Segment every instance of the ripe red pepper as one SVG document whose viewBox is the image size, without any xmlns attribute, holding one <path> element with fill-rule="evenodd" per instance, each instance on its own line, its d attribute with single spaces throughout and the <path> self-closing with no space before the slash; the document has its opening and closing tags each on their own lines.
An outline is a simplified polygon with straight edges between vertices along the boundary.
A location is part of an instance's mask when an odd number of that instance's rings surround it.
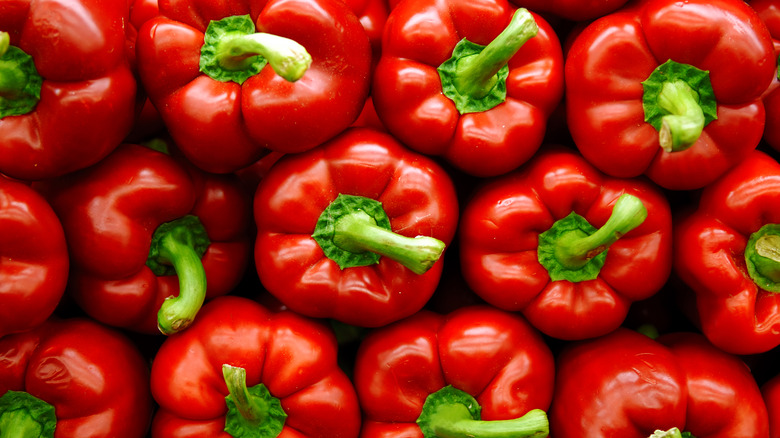
<svg viewBox="0 0 780 438">
<path fill-rule="evenodd" d="M 225 173 L 249 166 L 265 154 L 267 149 L 288 153 L 307 150 L 338 134 L 357 118 L 368 96 L 371 64 L 371 48 L 365 31 L 355 15 L 343 2 L 327 0 L 271 0 L 239 5 L 229 2 L 215 3 L 209 0 L 164 0 L 159 3 L 161 16 L 147 21 L 139 31 L 137 47 L 140 76 L 152 102 L 160 112 L 170 133 L 185 155 L 196 165 L 208 171 Z"/>
<path fill-rule="evenodd" d="M 464 207 L 459 228 L 461 268 L 464 278 L 474 292 L 491 304 L 506 310 L 520 311 L 543 333 L 559 339 L 582 339 L 607 334 L 622 323 L 632 302 L 647 298 L 659 291 L 669 277 L 672 263 L 672 223 L 669 203 L 659 188 L 642 179 L 622 179 L 604 176 L 574 151 L 549 146 L 517 171 L 492 180 L 476 191 Z"/>
<path fill-rule="evenodd" d="M 780 283 L 778 257 L 773 251 L 777 250 L 780 237 L 780 163 L 757 149 L 746 159 L 713 184 L 703 189 L 697 208 L 675 223 L 674 262 L 675 271 L 696 297 L 697 316 L 703 332 L 715 346 L 735 354 L 750 354 L 766 352 L 780 344 Z"/>
<path fill-rule="evenodd" d="M 181 159 L 141 145 L 123 144 L 99 164 L 57 179 L 36 183 L 36 187 L 46 196 L 61 219 L 70 248 L 71 266 L 68 292 L 91 317 L 110 325 L 146 333 L 162 332 L 168 334 L 184 329 L 195 317 L 204 300 L 230 292 L 241 281 L 251 255 L 251 198 L 236 175 L 208 175 Z"/>
<path fill-rule="evenodd" d="M 766 123 L 763 138 L 769 146 L 780 152 L 780 90 L 780 81 L 777 73 L 769 88 L 763 97 L 766 115 Z M 773 40 L 775 51 L 775 56 L 779 61 L 780 51 L 780 3 L 776 0 L 752 0 L 748 3 L 758 14 L 767 27 Z"/>
<path fill-rule="evenodd" d="M 768 415 L 758 384 L 743 361 L 714 347 L 701 334 L 689 332 L 665 334 L 655 340 L 637 332 L 622 328 L 605 336 L 570 345 L 558 355 L 555 390 L 549 416 L 551 436 L 558 438 L 607 437 L 642 438 L 681 437 L 681 432 L 687 432 L 698 438 L 710 437 L 749 438 L 768 437 Z"/>
<path fill-rule="evenodd" d="M 555 366 L 552 353 L 538 332 L 520 316 L 488 306 L 465 306 L 445 315 L 424 310 L 396 323 L 373 331 L 360 344 L 355 362 L 354 380 L 364 418 L 361 436 L 373 438 L 386 437 L 496 437 L 547 437 L 548 431 L 545 411 L 549 407 L 553 393 Z M 435 430 L 442 434 L 423 433 Z M 487 435 L 500 431 L 504 435 Z"/>
<path fill-rule="evenodd" d="M 761 386 L 762 394 L 767 407 L 769 419 L 769 438 L 780 438 L 780 373 L 778 375 L 770 379 Z"/>
<path fill-rule="evenodd" d="M 492 176 L 508 172 L 528 160 L 542 144 L 549 116 L 561 100 L 563 89 L 563 57 L 560 42 L 549 24 L 539 16 L 524 9 L 515 9 L 505 0 L 492 0 L 476 3 L 470 0 L 417 0 L 400 3 L 393 8 L 386 23 L 381 57 L 374 73 L 372 95 L 377 114 L 390 132 L 406 145 L 419 152 L 442 157 L 458 169 L 475 176 Z"/>
<path fill-rule="evenodd" d="M 323 324 L 288 311 L 272 312 L 250 299 L 236 296 L 223 296 L 207 303 L 196 321 L 188 330 L 165 339 L 152 363 L 151 380 L 152 393 L 160 408 L 155 415 L 152 427 L 153 436 L 177 437 L 223 437 L 240 436 L 248 438 L 265 437 L 357 437 L 361 421 L 357 397 L 352 383 L 337 364 L 337 343 L 333 332 Z"/>
<path fill-rule="evenodd" d="M 50 317 L 60 302 L 67 284 L 69 264 L 68 250 L 62 225 L 51 207 L 43 197 L 27 185 L 0 175 L 0 250 L 0 323 L 0 336 L 32 329 Z"/>
<path fill-rule="evenodd" d="M 613 176 L 632 177 L 644 174 L 663 188 L 677 190 L 698 189 L 712 182 L 755 149 L 761 139 L 765 123 L 764 107 L 761 98 L 776 72 L 776 59 L 770 34 L 756 12 L 742 0 L 648 0 L 635 2 L 589 24 L 573 40 L 566 59 L 566 108 L 569 131 L 580 153 L 602 171 Z"/>
<path fill-rule="evenodd" d="M 311 317 L 325 317 L 360 326 L 380 326 L 413 314 L 424 306 L 438 285 L 443 265 L 442 253 L 455 234 L 458 216 L 458 203 L 453 183 L 446 171 L 430 159 L 407 149 L 390 135 L 367 128 L 351 128 L 334 139 L 308 152 L 285 156 L 276 163 L 259 183 L 254 200 L 254 216 L 257 227 L 255 261 L 258 274 L 263 286 L 290 309 Z"/>
<path fill-rule="evenodd" d="M 50 320 L 32 330 L 0 338 L 0 430 L 3 436 L 71 438 L 144 438 L 148 432 L 153 409 L 153 402 L 150 391 L 149 368 L 144 358 L 135 345 L 122 333 L 88 319 Z"/>
<path fill-rule="evenodd" d="M 0 4 L 0 125 L 0 173 L 24 180 L 38 180 L 57 176 L 92 165 L 110 153 L 130 131 L 134 120 L 137 88 L 126 49 L 127 39 L 131 34 L 128 28 L 128 4 L 126 0 L 79 0 L 68 2 L 53 0 L 7 1 Z"/>
</svg>

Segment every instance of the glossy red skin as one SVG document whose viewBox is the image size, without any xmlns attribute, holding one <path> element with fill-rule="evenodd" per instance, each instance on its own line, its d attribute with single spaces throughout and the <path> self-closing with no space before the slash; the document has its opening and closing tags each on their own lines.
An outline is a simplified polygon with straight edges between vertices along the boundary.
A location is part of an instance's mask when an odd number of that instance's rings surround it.
<svg viewBox="0 0 780 438">
<path fill-rule="evenodd" d="M 363 27 L 369 39 L 372 53 L 372 65 L 375 65 L 381 55 L 382 45 L 382 38 L 386 21 L 389 14 L 389 6 L 386 0 L 344 0 L 348 7 L 355 13 Z"/>
<path fill-rule="evenodd" d="M 754 151 L 751 155 L 716 182 L 703 190 L 698 208 L 675 223 L 675 271 L 694 293 L 702 331 L 713 344 L 726 351 L 737 354 L 748 354 L 765 352 L 780 344 L 780 295 L 759 289 L 746 272 L 744 253 L 750 235 L 765 224 L 780 223 L 780 164 L 761 151 Z"/>
<path fill-rule="evenodd" d="M 179 293 L 179 280 L 177 275 L 156 276 L 146 265 L 152 234 L 160 224 L 191 214 L 198 216 L 212 241 L 202 258 L 208 282 L 207 299 L 228 293 L 241 281 L 251 255 L 251 197 L 236 176 L 206 174 L 181 160 L 139 145 L 124 144 L 97 166 L 59 179 L 43 182 L 37 185 L 60 215 L 70 247 L 72 267 L 68 289 L 79 305 L 92 317 L 107 324 L 149 334 L 157 333 L 157 312 L 165 298 Z"/>
<path fill-rule="evenodd" d="M 425 310 L 403 320 L 370 333 L 361 343 L 356 358 L 353 378 L 364 416 L 362 437 L 382 437 L 422 438 L 422 434 L 415 422 L 419 416 L 426 397 L 447 385 L 451 385 L 474 396 L 481 406 L 483 420 L 497 420 L 518 418 L 532 409 L 547 410 L 551 402 L 555 370 L 552 352 L 535 329 L 520 316 L 491 307 L 474 305 L 462 307 L 446 315 Z"/>
<path fill-rule="evenodd" d="M 428 158 L 409 150 L 388 134 L 366 128 L 353 128 L 308 153 L 286 156 L 275 164 L 259 184 L 254 200 L 254 216 L 257 227 L 257 238 L 255 246 L 255 263 L 260 280 L 267 290 L 292 310 L 308 316 L 333 318 L 349 324 L 370 327 L 380 326 L 413 314 L 424 306 L 438 285 L 446 253 L 424 274 L 417 275 L 399 263 L 384 257 L 375 265 L 340 269 L 336 262 L 326 257 L 311 235 L 322 212 L 340 194 L 357 195 L 380 201 L 390 220 L 392 231 L 410 237 L 424 235 L 436 238 L 448 245 L 454 236 L 458 218 L 458 203 L 453 183 L 443 168 Z"/>
<path fill-rule="evenodd" d="M 626 4 L 629 0 L 513 0 L 513 2 L 519 6 L 524 7 L 536 12 L 545 12 L 572 21 L 582 22 L 592 20 L 616 11 Z"/>
<path fill-rule="evenodd" d="M 524 44 L 510 61 L 507 83 L 507 101 L 485 112 L 460 115 L 452 101 L 444 95 L 437 67 L 450 58 L 456 44 L 463 38 L 485 46 L 506 27 L 515 9 L 505 0 L 474 2 L 470 0 L 418 0 L 399 3 L 391 12 L 386 23 L 381 57 L 374 73 L 372 95 L 377 114 L 390 132 L 406 145 L 421 153 L 442 157 L 459 169 L 471 175 L 483 177 L 503 174 L 523 164 L 537 151 L 545 135 L 547 119 L 560 101 L 563 93 L 563 57 L 559 40 L 549 24 L 537 15 L 533 15 L 539 27 L 539 33 Z"/>
<path fill-rule="evenodd" d="M 589 338 L 605 334 L 617 328 L 623 321 L 632 302 L 650 297 L 664 285 L 670 273 L 672 262 L 672 230 L 670 205 L 659 188 L 640 178 L 621 179 L 604 176 L 574 151 L 561 148 L 548 147 L 539 152 L 533 160 L 517 171 L 487 183 L 476 192 L 464 207 L 459 227 L 460 239 L 460 262 L 464 278 L 475 293 L 494 306 L 511 311 L 521 311 L 533 325 L 549 336 L 568 340 Z M 638 227 L 626 234 L 609 248 L 605 263 L 597 279 L 576 283 L 565 280 L 551 281 L 546 269 L 538 261 L 538 235 L 551 227 L 554 222 L 574 212 L 582 216 L 594 227 L 600 228 L 610 215 L 615 201 L 622 193 L 630 193 L 641 199 L 648 212 L 646 220 Z"/>
<path fill-rule="evenodd" d="M 691 432 L 696 438 L 755 438 L 768 437 L 767 411 L 758 386 L 749 369 L 738 357 L 727 354 L 708 343 L 700 333 L 676 333 L 663 335 L 656 341 L 637 332 L 622 328 L 605 336 L 570 345 L 558 355 L 555 391 L 549 414 L 551 436 L 558 438 L 581 437 L 604 437 L 647 438 L 657 429 L 666 430 L 674 427 Z"/>
<path fill-rule="evenodd" d="M 188 159 L 205 170 L 218 173 L 231 172 L 251 165 L 269 150 L 291 153 L 307 150 L 338 134 L 357 118 L 368 95 L 371 63 L 371 47 L 361 23 L 343 2 L 328 0 L 277 0 L 236 3 L 205 0 L 162 0 L 158 5 L 163 16 L 149 20 L 139 31 L 138 50 L 140 76 L 152 102 L 160 112 L 170 133 Z M 198 63 L 205 30 L 209 20 L 248 13 L 255 21 L 257 30 L 290 38 L 302 44 L 312 56 L 312 65 L 300 80 L 290 83 L 275 74 L 269 66 L 240 85 L 234 82 L 219 82 L 199 72 Z M 221 146 L 230 145 L 229 151 Z"/>
<path fill-rule="evenodd" d="M 694 0 L 681 3 L 675 0 L 650 0 L 633 3 L 590 24 L 572 42 L 566 60 L 566 107 L 569 130 L 577 147 L 586 158 L 602 171 L 613 176 L 632 177 L 644 174 L 661 187 L 674 190 L 690 190 L 704 187 L 747 156 L 759 144 L 764 128 L 764 106 L 760 97 L 771 83 L 776 64 L 771 36 L 758 16 L 745 2 L 737 0 Z M 707 125 L 698 140 L 687 150 L 668 153 L 660 148 L 657 130 L 644 121 L 642 81 L 646 80 L 654 69 L 669 59 L 709 71 L 718 109 L 718 119 Z"/>
<path fill-rule="evenodd" d="M 59 176 L 94 164 L 114 150 L 130 131 L 134 118 L 137 85 L 125 51 L 128 10 L 126 0 L 80 0 L 73 2 L 58 0 L 33 0 L 17 2 L 1 2 L 0 7 L 0 28 L 10 33 L 11 45 L 19 47 L 32 57 L 43 80 L 40 101 L 32 112 L 18 116 L 8 116 L 0 119 L 0 172 L 18 179 L 37 180 Z"/>
<path fill-rule="evenodd" d="M 0 395 L 9 390 L 24 391 L 53 405 L 58 420 L 54 438 L 144 438 L 148 432 L 153 409 L 153 402 L 149 387 L 149 366 L 134 344 L 120 332 L 88 319 L 69 319 L 65 320 L 49 320 L 31 331 L 9 335 L 0 339 Z"/>
<path fill-rule="evenodd" d="M 220 368 L 225 364 L 246 368 L 248 387 L 263 383 L 274 397 L 278 398 L 288 416 L 284 428 L 279 437 L 356 437 L 360 427 L 360 410 L 354 387 L 337 363 L 337 342 L 331 330 L 322 323 L 288 311 L 274 313 L 250 299 L 233 296 L 215 298 L 205 305 L 195 323 L 185 331 L 167 338 L 160 348 L 153 362 L 151 374 L 152 393 L 160 408 L 156 414 L 152 428 L 152 437 L 194 437 L 198 436 L 231 437 L 223 431 L 227 407 L 224 398 L 228 393 Z"/>
<path fill-rule="evenodd" d="M 69 264 L 68 250 L 62 225 L 48 202 L 28 185 L 0 175 L 0 227 L 3 231 L 0 235 L 0 309 L 0 336 L 32 329 L 49 318 L 59 303 L 67 285 Z"/>
<path fill-rule="evenodd" d="M 780 82 L 775 75 L 769 90 L 768 90 L 763 97 L 766 115 L 766 124 L 763 137 L 767 144 L 776 150 L 780 151 L 780 92 L 777 91 L 780 86 Z M 767 27 L 772 37 L 775 50 L 775 57 L 780 56 L 780 3 L 775 0 L 753 0 L 748 3 L 758 14 Z"/>
<path fill-rule="evenodd" d="M 770 438 L 780 438 L 780 375 L 779 375 L 762 384 L 761 389 L 767 408 L 769 417 L 769 424 Z"/>
</svg>

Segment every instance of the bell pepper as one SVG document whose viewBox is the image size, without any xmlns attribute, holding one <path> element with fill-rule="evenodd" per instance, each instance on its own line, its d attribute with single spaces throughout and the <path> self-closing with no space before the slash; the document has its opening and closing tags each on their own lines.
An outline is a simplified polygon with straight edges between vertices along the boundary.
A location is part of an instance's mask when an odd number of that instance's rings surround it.
<svg viewBox="0 0 780 438">
<path fill-rule="evenodd" d="M 777 72 L 768 90 L 764 94 L 763 99 L 766 115 L 766 123 L 763 138 L 769 146 L 776 150 L 780 151 L 780 118 L 780 93 L 778 90 L 780 83 L 779 77 L 780 71 Z M 757 13 L 761 19 L 766 25 L 772 37 L 774 46 L 776 59 L 780 60 L 780 26 L 780 3 L 776 0 L 752 0 L 748 3 Z"/>
<path fill-rule="evenodd" d="M 254 199 L 254 217 L 256 225 L 255 264 L 259 278 L 264 287 L 290 309 L 311 317 L 335 319 L 348 324 L 366 327 L 377 327 L 410 315 L 422 308 L 434 292 L 441 276 L 445 248 L 454 237 L 458 218 L 458 202 L 453 183 L 446 171 L 429 158 L 409 150 L 388 134 L 368 128 L 351 128 L 323 145 L 303 153 L 286 155 L 276 163 L 259 183 Z"/>
<path fill-rule="evenodd" d="M 761 97 L 776 73 L 776 59 L 770 34 L 756 12 L 742 0 L 650 0 L 634 2 L 589 24 L 573 40 L 567 54 L 565 73 L 567 122 L 572 139 L 583 156 L 600 170 L 612 176 L 632 177 L 644 174 L 661 187 L 672 190 L 694 190 L 706 186 L 748 155 L 760 142 L 765 124 L 765 112 Z"/>
<path fill-rule="evenodd" d="M 69 264 L 68 250 L 63 229 L 59 219 L 47 201 L 28 185 L 0 175 L 0 230 L 0 280 L 0 337 L 13 333 L 29 330 L 42 323 L 52 315 L 60 302 L 67 284 Z"/>
<path fill-rule="evenodd" d="M 641 178 L 627 179 L 609 177 L 601 173 L 574 151 L 549 145 L 518 171 L 484 182 L 464 206 L 459 227 L 460 263 L 464 278 L 474 292 L 491 304 L 505 310 L 522 312 L 535 327 L 551 337 L 569 340 L 599 336 L 614 330 L 624 321 L 631 303 L 651 296 L 660 290 L 670 275 L 672 263 L 672 233 L 671 208 L 663 192 L 656 186 Z"/>
<path fill-rule="evenodd" d="M 134 344 L 122 333 L 89 319 L 76 318 L 72 319 L 50 319 L 30 331 L 0 337 L 0 435 L 5 437 L 80 438 L 144 438 L 148 432 L 153 410 L 153 402 L 150 391 L 149 368 L 145 359 Z"/>
<path fill-rule="evenodd" d="M 539 13 L 549 14 L 569 21 L 580 22 L 587 22 L 616 11 L 625 5 L 629 1 L 625 0 L 512 0 L 513 3 L 522 6 Z"/>
<path fill-rule="evenodd" d="M 769 438 L 780 438 L 780 373 L 762 384 L 761 389 L 767 409 L 769 418 Z"/>
<path fill-rule="evenodd" d="M 325 324 L 288 311 L 272 312 L 251 299 L 235 296 L 217 297 L 205 305 L 200 316 L 188 330 L 165 339 L 153 361 L 151 372 L 151 391 L 159 407 L 152 424 L 152 435 L 170 437 L 240 437 L 250 438 L 273 437 L 357 437 L 361 422 L 357 397 L 352 383 L 337 364 L 337 343 L 333 333 Z"/>
<path fill-rule="evenodd" d="M 697 206 L 676 221 L 674 232 L 674 271 L 695 297 L 697 316 L 702 331 L 713 344 L 726 351 L 737 354 L 762 353 L 780 345 L 780 284 L 777 256 L 771 252 L 777 250 L 780 231 L 780 163 L 765 153 L 757 150 L 713 184 L 703 189 Z"/>
<path fill-rule="evenodd" d="M 171 0 L 159 2 L 160 16 L 147 21 L 139 31 L 137 47 L 140 78 L 152 103 L 159 110 L 169 132 L 186 157 L 199 167 L 210 172 L 227 173 L 249 166 L 266 153 L 266 149 L 287 153 L 301 152 L 314 147 L 338 134 L 357 118 L 368 96 L 370 82 L 371 50 L 367 35 L 357 17 L 343 2 L 327 0 L 270 0 L 251 5 L 226 2 L 216 4 L 209 0 Z"/>
<path fill-rule="evenodd" d="M 61 219 L 70 250 L 71 270 L 67 292 L 88 315 L 106 324 L 143 333 L 172 333 L 185 329 L 194 319 L 204 300 L 228 293 L 241 281 L 251 256 L 251 198 L 237 176 L 206 174 L 178 157 L 140 145 L 123 144 L 96 166 L 58 178 L 34 184 L 47 198 Z"/>
<path fill-rule="evenodd" d="M 62 175 L 94 164 L 114 150 L 131 130 L 135 115 L 137 83 L 130 64 L 127 41 L 131 34 L 127 25 L 129 11 L 127 1 L 79 0 L 72 1 L 41 0 L 0 3 L 0 127 L 0 173 L 22 180 L 38 180 Z"/>
<path fill-rule="evenodd" d="M 441 157 L 457 169 L 470 175 L 485 177 L 506 173 L 527 161 L 540 147 L 546 131 L 547 119 L 561 100 L 563 91 L 563 57 L 560 42 L 549 24 L 538 15 L 522 8 L 516 9 L 505 0 L 492 0 L 476 3 L 469 0 L 416 0 L 400 3 L 392 9 L 385 26 L 381 58 L 374 72 L 372 96 L 377 113 L 389 132 L 410 148 L 424 154 Z"/>
<path fill-rule="evenodd" d="M 768 414 L 758 384 L 742 360 L 715 347 L 697 332 L 676 332 L 662 335 L 655 340 L 637 332 L 621 328 L 605 336 L 568 345 L 557 357 L 555 392 L 549 414 L 551 436 L 558 438 L 607 437 L 641 438 L 708 437 L 750 438 L 768 437 Z"/>
<path fill-rule="evenodd" d="M 548 437 L 547 411 L 551 402 L 554 385 L 555 366 L 552 352 L 538 332 L 519 315 L 482 305 L 462 307 L 445 315 L 423 310 L 405 319 L 370 332 L 358 348 L 353 378 L 363 414 L 362 437 L 451 437 Z"/>
</svg>

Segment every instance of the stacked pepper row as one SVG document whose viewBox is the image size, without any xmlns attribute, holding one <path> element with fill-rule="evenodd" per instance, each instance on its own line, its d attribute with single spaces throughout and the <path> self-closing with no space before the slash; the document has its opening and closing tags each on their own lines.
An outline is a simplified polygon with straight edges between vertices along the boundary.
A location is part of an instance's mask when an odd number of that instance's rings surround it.
<svg viewBox="0 0 780 438">
<path fill-rule="evenodd" d="M 0 2 L 0 437 L 608 437 L 780 437 L 780 199 L 780 80 L 780 0 L 614 0 L 594 2 L 571 0 L 271 0 L 240 2 L 204 0 L 35 0 Z"/>
</svg>

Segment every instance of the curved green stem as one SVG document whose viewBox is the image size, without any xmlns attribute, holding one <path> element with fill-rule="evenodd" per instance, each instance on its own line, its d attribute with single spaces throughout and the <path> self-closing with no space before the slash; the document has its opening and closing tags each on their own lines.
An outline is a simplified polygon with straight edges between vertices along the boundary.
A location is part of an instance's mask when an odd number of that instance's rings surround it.
<svg viewBox="0 0 780 438">
<path fill-rule="evenodd" d="M 240 414 L 247 422 L 256 425 L 260 424 L 268 417 L 269 411 L 269 407 L 267 402 L 261 398 L 253 396 L 249 391 L 246 384 L 246 369 L 239 367 L 235 367 L 224 363 L 222 367 L 223 376 L 233 403 Z"/>
<path fill-rule="evenodd" d="M 246 372 L 245 368 L 222 364 L 222 371 L 223 377 L 229 393 L 225 398 L 227 409 L 224 429 L 230 436 L 246 438 L 275 438 L 282 432 L 287 416 L 282 407 L 279 399 L 272 396 L 266 387 L 262 383 L 249 388 L 246 382 Z"/>
<path fill-rule="evenodd" d="M 692 87 L 682 80 L 676 80 L 664 83 L 657 101 L 660 108 L 669 113 L 661 118 L 661 128 L 659 132 L 659 143 L 666 152 L 680 151 L 688 148 L 696 142 L 701 135 L 705 125 L 705 115 L 700 105 L 698 95 Z"/>
<path fill-rule="evenodd" d="M 457 63 L 456 72 L 454 83 L 459 93 L 476 98 L 481 98 L 488 94 L 497 81 L 497 74 L 530 38 L 538 34 L 538 27 L 533 17 L 529 11 L 523 8 L 518 8 L 515 12 L 508 26 L 478 54 L 461 58 Z"/>
<path fill-rule="evenodd" d="M 42 438 L 53 438 L 57 420 L 53 406 L 25 392 L 13 391 L 7 391 L 0 399 L 0 438 L 27 438 L 31 437 Z"/>
<path fill-rule="evenodd" d="M 301 78 L 311 65 L 312 58 L 303 46 L 293 40 L 272 34 L 262 33 L 255 33 L 248 35 L 232 35 L 221 40 L 217 43 L 216 54 L 220 65 L 227 70 L 241 70 L 247 68 L 250 63 L 250 58 L 256 56 L 262 56 L 277 74 L 288 81 L 293 82 Z"/>
</svg>

